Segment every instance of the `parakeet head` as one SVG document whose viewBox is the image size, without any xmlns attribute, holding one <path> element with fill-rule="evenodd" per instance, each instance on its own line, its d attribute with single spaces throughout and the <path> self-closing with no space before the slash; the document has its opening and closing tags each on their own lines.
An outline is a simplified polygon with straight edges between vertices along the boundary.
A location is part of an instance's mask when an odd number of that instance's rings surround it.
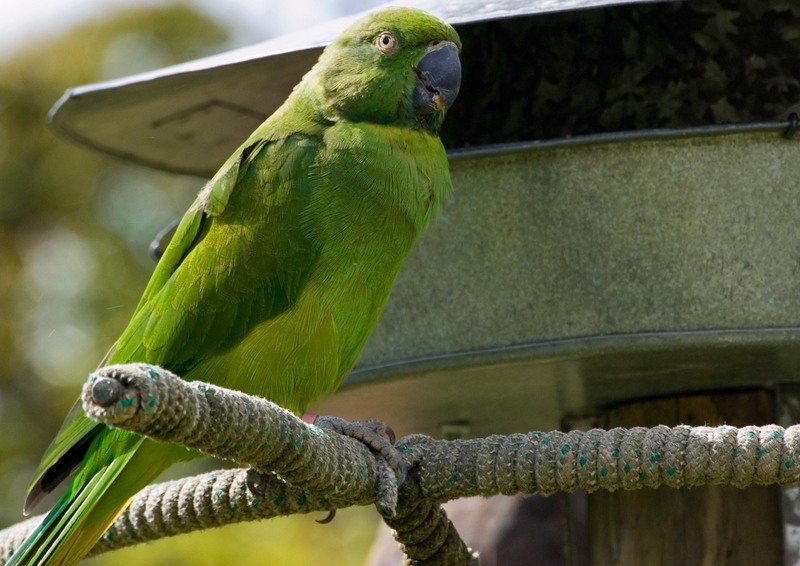
<svg viewBox="0 0 800 566">
<path fill-rule="evenodd" d="M 458 94 L 461 78 L 461 67 L 459 57 L 460 39 L 452 27 L 431 15 L 419 10 L 407 8 L 389 8 L 369 15 L 357 21 L 326 49 L 307 80 L 315 80 L 322 90 L 326 113 L 330 118 L 373 122 L 418 128 L 438 133 L 445 114 Z"/>
</svg>

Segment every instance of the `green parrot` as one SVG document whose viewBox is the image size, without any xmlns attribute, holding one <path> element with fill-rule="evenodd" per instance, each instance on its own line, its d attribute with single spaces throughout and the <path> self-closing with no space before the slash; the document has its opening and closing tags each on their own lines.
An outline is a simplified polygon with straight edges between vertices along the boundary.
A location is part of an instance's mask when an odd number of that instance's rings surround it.
<svg viewBox="0 0 800 566">
<path fill-rule="evenodd" d="M 439 210 L 451 187 L 446 155 L 438 134 L 446 112 L 458 94 L 461 75 L 459 37 L 452 27 L 423 11 L 392 7 L 361 18 L 332 43 L 283 104 L 235 152 L 208 183 L 186 213 L 163 254 L 126 329 L 104 359 L 103 364 L 144 362 L 164 367 L 190 380 L 201 380 L 266 398 L 296 413 L 335 390 L 356 361 L 383 308 L 397 274 L 413 244 Z M 76 404 L 43 458 L 23 506 L 26 514 L 61 482 L 73 476 L 64 494 L 7 564 L 74 564 L 83 558 L 137 492 L 173 463 L 200 455 L 178 446 L 154 441 L 92 422 Z"/>
</svg>

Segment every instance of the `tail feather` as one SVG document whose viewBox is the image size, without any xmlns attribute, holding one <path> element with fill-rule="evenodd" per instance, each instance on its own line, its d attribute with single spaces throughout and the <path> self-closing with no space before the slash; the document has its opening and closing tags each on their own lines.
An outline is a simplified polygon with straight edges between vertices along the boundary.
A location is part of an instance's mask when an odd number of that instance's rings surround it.
<svg viewBox="0 0 800 566">
<path fill-rule="evenodd" d="M 75 564 L 83 558 L 126 506 L 133 493 L 108 488 L 119 478 L 135 451 L 131 451 L 126 455 L 116 458 L 103 468 L 83 482 L 81 477 L 76 477 L 69 489 L 46 516 L 42 522 L 9 559 L 6 566 L 50 565 L 55 566 Z"/>
<path fill-rule="evenodd" d="M 136 493 L 151 482 L 162 472 L 176 462 L 199 455 L 179 445 L 152 441 L 124 431 L 107 429 L 96 438 L 67 490 L 39 525 L 9 559 L 5 566 L 71 566 L 78 563 L 87 554 L 125 508 Z"/>
</svg>

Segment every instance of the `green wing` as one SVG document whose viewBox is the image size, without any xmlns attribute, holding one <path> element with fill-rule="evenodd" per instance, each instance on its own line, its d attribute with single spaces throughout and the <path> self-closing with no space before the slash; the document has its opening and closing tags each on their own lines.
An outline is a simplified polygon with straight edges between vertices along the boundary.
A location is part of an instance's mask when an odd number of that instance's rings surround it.
<svg viewBox="0 0 800 566">
<path fill-rule="evenodd" d="M 298 135 L 270 142 L 258 139 L 257 132 L 229 160 L 203 190 L 184 216 L 150 280 L 129 324 L 103 363 L 146 362 L 162 366 L 183 375 L 205 359 L 233 347 L 257 324 L 279 314 L 292 305 L 317 257 L 319 249 L 303 231 L 301 218 L 311 191 L 308 172 L 312 168 L 318 140 L 314 137 Z M 76 403 L 44 457 L 34 478 L 25 505 L 26 513 L 80 465 L 92 440 L 102 427 L 88 418 Z"/>
<path fill-rule="evenodd" d="M 318 249 L 303 232 L 301 219 L 310 190 L 308 172 L 313 166 L 315 139 L 296 137 L 268 143 L 259 141 L 242 149 L 237 160 L 229 162 L 203 191 L 184 218 L 158 266 L 130 323 L 109 356 L 109 363 L 140 361 L 161 365 L 183 375 L 203 359 L 233 347 L 257 324 L 279 314 L 293 304 L 318 253 Z"/>
</svg>

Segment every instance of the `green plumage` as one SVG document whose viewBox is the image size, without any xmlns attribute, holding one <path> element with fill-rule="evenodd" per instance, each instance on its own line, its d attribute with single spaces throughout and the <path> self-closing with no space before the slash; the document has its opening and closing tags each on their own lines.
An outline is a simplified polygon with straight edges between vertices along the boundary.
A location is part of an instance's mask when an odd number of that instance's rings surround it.
<svg viewBox="0 0 800 566">
<path fill-rule="evenodd" d="M 398 271 L 417 237 L 423 232 L 451 189 L 446 156 L 437 134 L 446 110 L 457 91 L 436 90 L 436 73 L 425 74 L 423 59 L 436 50 L 428 65 L 440 72 L 444 63 L 459 63 L 441 45 L 449 45 L 453 54 L 461 46 L 453 28 L 421 11 L 391 8 L 360 20 L 333 43 L 277 112 L 264 122 L 218 171 L 186 213 L 156 269 L 129 324 L 103 363 L 147 362 L 168 368 L 189 380 L 202 380 L 261 396 L 299 413 L 310 403 L 333 392 L 356 361 L 383 308 Z M 9 564 L 74 564 L 85 555 L 135 493 L 173 463 L 196 455 L 178 446 L 161 444 L 93 423 L 76 404 L 43 459 L 28 496 L 26 511 L 76 469 L 71 485 L 47 517 L 12 558 Z M 379 43 L 379 36 L 388 32 L 395 42 L 390 48 Z M 452 87 L 453 77 L 442 80 Z"/>
</svg>

